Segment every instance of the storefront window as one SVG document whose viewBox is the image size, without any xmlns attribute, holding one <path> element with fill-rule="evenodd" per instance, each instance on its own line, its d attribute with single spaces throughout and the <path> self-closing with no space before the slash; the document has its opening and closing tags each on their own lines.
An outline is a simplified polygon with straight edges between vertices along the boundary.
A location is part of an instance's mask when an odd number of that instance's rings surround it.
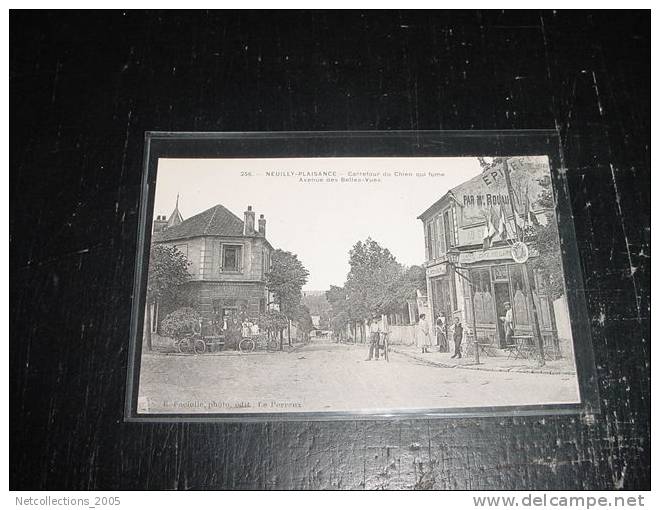
<svg viewBox="0 0 660 510">
<path fill-rule="evenodd" d="M 512 304 L 514 319 L 514 324 L 519 325 L 530 325 L 527 307 L 527 296 L 522 273 L 521 265 L 517 264 L 513 264 L 509 266 L 512 297 Z"/>
<path fill-rule="evenodd" d="M 530 278 L 535 284 L 534 293 L 533 293 L 541 325 L 544 328 L 553 329 L 551 314 L 552 301 L 548 296 L 548 291 L 545 278 L 541 274 L 534 272 L 530 267 Z"/>
<path fill-rule="evenodd" d="M 549 303 L 549 299 L 545 296 L 538 296 L 535 291 L 533 294 L 536 307 L 541 327 L 551 329 L 552 325 L 550 315 Z"/>
<path fill-rule="evenodd" d="M 490 276 L 490 272 L 488 268 L 481 268 L 470 270 L 470 277 L 474 287 L 474 305 L 476 322 L 481 324 L 488 323 L 495 323 L 494 308 L 494 300 Z"/>
</svg>

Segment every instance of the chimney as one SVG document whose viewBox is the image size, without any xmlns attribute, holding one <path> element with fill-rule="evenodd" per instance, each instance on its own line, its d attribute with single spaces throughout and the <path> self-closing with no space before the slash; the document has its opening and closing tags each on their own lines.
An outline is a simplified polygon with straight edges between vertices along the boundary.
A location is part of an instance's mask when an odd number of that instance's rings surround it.
<svg viewBox="0 0 660 510">
<path fill-rule="evenodd" d="M 244 214 L 244 235 L 255 235 L 255 214 L 252 210 L 252 206 L 248 206 Z"/>
<path fill-rule="evenodd" d="M 260 235 L 265 237 L 266 233 L 266 220 L 263 214 L 261 214 L 258 221 L 258 231 Z"/>
<path fill-rule="evenodd" d="M 167 224 L 167 220 L 165 216 L 157 215 L 155 220 L 153 222 L 153 232 L 155 233 L 164 230 Z"/>
</svg>

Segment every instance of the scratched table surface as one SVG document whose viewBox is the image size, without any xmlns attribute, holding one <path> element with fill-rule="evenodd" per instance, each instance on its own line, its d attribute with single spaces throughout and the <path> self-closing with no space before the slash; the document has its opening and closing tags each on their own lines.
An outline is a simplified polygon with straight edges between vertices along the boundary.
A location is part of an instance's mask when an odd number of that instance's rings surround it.
<svg viewBox="0 0 660 510">
<path fill-rule="evenodd" d="M 235 13 L 14 13 L 10 14 L 10 485 L 11 489 L 641 489 L 650 487 L 650 16 L 649 12 L 592 13 L 535 12 Z M 122 422 L 144 133 L 148 130 L 227 131 L 405 129 L 521 129 L 556 128 L 561 134 L 591 325 L 602 412 L 591 420 L 568 416 L 382 421 L 239 424 L 139 424 Z"/>
</svg>

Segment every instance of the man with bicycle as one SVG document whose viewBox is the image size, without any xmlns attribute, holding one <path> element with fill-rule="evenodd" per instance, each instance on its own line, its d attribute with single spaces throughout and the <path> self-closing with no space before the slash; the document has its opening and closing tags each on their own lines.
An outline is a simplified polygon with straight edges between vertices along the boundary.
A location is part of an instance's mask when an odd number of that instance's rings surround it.
<svg viewBox="0 0 660 510">
<path fill-rule="evenodd" d="M 379 317 L 376 316 L 371 318 L 369 322 L 369 327 L 370 345 L 368 357 L 365 361 L 371 361 L 375 351 L 375 360 L 379 360 L 380 344 L 380 337 L 381 329 L 379 323 Z"/>
</svg>

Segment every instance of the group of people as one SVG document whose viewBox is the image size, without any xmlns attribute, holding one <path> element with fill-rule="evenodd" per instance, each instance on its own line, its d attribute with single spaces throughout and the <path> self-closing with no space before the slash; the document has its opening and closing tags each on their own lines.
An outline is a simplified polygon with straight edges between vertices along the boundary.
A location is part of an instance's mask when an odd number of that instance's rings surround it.
<svg viewBox="0 0 660 510">
<path fill-rule="evenodd" d="M 380 351 L 386 348 L 385 339 L 388 332 L 387 322 L 385 318 L 381 317 L 374 317 L 368 322 L 369 344 L 369 351 L 368 356 L 365 361 L 380 360 Z M 432 345 L 430 325 L 426 318 L 426 314 L 422 313 L 419 317 L 419 321 L 417 325 L 417 343 L 420 348 L 422 353 L 429 353 Z M 463 337 L 463 327 L 459 317 L 455 317 L 452 332 L 454 343 L 454 353 L 451 358 L 462 358 L 461 345 Z"/>
<path fill-rule="evenodd" d="M 445 327 L 445 317 L 438 317 L 436 324 L 437 345 L 446 345 L 448 333 L 452 334 L 454 345 L 454 353 L 450 358 L 462 358 L 461 347 L 463 337 L 463 327 L 459 317 L 454 317 L 454 324 L 449 328 Z M 419 335 L 418 336 L 418 345 L 421 349 L 421 353 L 429 353 L 432 344 L 431 329 L 430 325 L 426 319 L 426 315 L 422 312 L 418 324 Z M 505 341 L 508 346 L 514 343 L 514 324 L 512 308 L 510 302 L 503 303 L 505 311 L 505 315 L 499 318 L 503 324 L 505 336 Z"/>
<path fill-rule="evenodd" d="M 260 333 L 259 326 L 255 323 L 246 318 L 242 320 L 236 315 L 229 318 L 215 318 L 212 322 L 215 330 L 217 334 L 225 335 L 229 344 L 237 346 L 241 339 L 258 335 Z"/>
<path fill-rule="evenodd" d="M 418 328 L 418 345 L 421 349 L 421 353 L 429 353 L 432 345 L 431 328 L 429 323 L 426 318 L 426 314 L 422 313 L 419 317 Z M 451 333 L 453 337 L 454 345 L 454 353 L 451 358 L 462 358 L 461 347 L 463 336 L 463 327 L 459 317 L 454 317 L 454 323 L 451 328 Z M 438 318 L 436 325 L 436 332 L 444 337 L 445 333 L 445 324 L 443 318 Z"/>
<path fill-rule="evenodd" d="M 461 348 L 464 334 L 464 330 L 460 317 L 455 316 L 453 324 L 447 328 L 446 318 L 441 316 L 437 320 L 435 326 L 436 345 L 448 348 L 448 339 L 450 335 L 453 340 L 454 352 L 451 358 L 462 358 Z M 369 352 L 366 361 L 379 360 L 381 349 L 386 349 L 385 340 L 388 331 L 387 320 L 385 316 L 375 316 L 368 322 L 369 344 Z M 418 346 L 423 354 L 431 352 L 433 331 L 425 313 L 420 313 L 417 325 L 416 337 Z M 513 314 L 510 302 L 503 303 L 505 310 L 505 315 L 499 318 L 503 324 L 507 344 L 513 343 L 514 329 Z"/>
</svg>

